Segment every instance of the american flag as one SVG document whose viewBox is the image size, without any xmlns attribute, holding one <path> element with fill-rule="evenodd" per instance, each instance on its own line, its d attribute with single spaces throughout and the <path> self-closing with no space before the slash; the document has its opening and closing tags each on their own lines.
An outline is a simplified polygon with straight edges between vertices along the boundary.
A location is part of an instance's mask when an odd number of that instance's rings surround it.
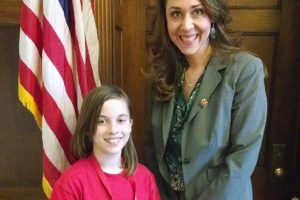
<svg viewBox="0 0 300 200">
<path fill-rule="evenodd" d="M 43 173 L 42 184 L 45 195 L 49 198 L 54 184 L 64 170 L 74 162 L 70 152 L 70 140 L 74 131 L 77 118 L 83 98 L 89 90 L 100 85 L 98 69 L 99 49 L 99 44 L 93 10 L 93 0 L 23 0 L 20 20 L 19 63 L 18 96 L 21 102 L 33 115 L 42 132 L 42 137 L 43 147 L 42 151 L 43 163 Z"/>
</svg>

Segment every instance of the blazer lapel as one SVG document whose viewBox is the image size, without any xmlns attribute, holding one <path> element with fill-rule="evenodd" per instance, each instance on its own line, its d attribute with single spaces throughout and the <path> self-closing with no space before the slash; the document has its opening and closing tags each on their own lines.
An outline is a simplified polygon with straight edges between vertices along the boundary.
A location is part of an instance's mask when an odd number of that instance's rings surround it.
<svg viewBox="0 0 300 200">
<path fill-rule="evenodd" d="M 195 100 L 195 101 L 194 105 L 193 105 L 189 116 L 186 123 L 188 123 L 199 111 L 201 107 L 201 101 L 206 99 L 209 103 L 209 99 L 211 95 L 214 91 L 222 79 L 222 77 L 219 72 L 219 70 L 224 68 L 226 67 L 226 63 L 221 61 L 218 57 L 212 57 L 209 62 L 206 69 L 202 82 L 200 86 L 200 90 Z"/>
<path fill-rule="evenodd" d="M 188 123 L 194 117 L 201 107 L 200 103 L 202 99 L 207 99 L 205 100 L 209 101 L 209 98 L 218 85 L 222 79 L 222 77 L 219 72 L 219 70 L 225 68 L 227 63 L 226 64 L 225 60 L 221 60 L 219 56 L 213 56 L 210 60 L 208 64 L 200 87 L 200 91 L 197 96 L 196 99 L 186 123 Z M 173 116 L 175 97 L 175 95 L 173 95 L 170 100 L 170 102 L 164 104 L 163 107 L 163 113 L 162 118 L 163 122 L 162 124 L 163 134 L 164 146 L 166 146 L 167 141 Z"/>
</svg>

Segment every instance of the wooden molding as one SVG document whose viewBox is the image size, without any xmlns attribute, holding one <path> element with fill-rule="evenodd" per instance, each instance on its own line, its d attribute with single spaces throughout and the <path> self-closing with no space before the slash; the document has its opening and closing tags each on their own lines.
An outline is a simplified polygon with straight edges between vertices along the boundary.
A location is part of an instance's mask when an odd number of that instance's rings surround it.
<svg viewBox="0 0 300 200">
<path fill-rule="evenodd" d="M 18 26 L 19 24 L 22 1 L 18 0 L 1 0 L 0 3 L 0 26 Z"/>
<path fill-rule="evenodd" d="M 46 196 L 45 196 L 41 187 L 35 186 L 37 187 L 31 186 L 0 186 L 0 199 L 18 199 L 23 200 L 27 199 L 36 200 L 47 200 Z"/>
<path fill-rule="evenodd" d="M 113 33 L 112 26 L 113 28 L 112 9 L 112 2 L 114 1 L 108 0 L 102 0 L 100 1 L 95 1 L 95 17 L 98 33 L 99 42 L 100 48 L 100 59 L 99 70 L 101 82 L 103 84 L 111 84 L 113 79 L 112 74 L 112 41 Z"/>
<path fill-rule="evenodd" d="M 245 10 L 232 10 L 231 12 L 232 18 L 232 22 L 229 28 L 233 30 L 238 30 L 244 32 L 279 32 L 280 28 L 280 23 L 281 11 L 276 9 L 269 10 L 267 9 L 257 10 L 253 10 L 249 9 L 247 10 L 243 9 Z"/>
</svg>

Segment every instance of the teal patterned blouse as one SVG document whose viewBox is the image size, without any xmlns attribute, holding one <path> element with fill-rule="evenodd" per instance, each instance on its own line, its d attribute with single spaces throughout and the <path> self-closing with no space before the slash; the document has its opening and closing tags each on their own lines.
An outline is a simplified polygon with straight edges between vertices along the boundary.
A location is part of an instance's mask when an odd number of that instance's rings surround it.
<svg viewBox="0 0 300 200">
<path fill-rule="evenodd" d="M 187 102 L 186 101 L 183 94 L 183 74 L 181 79 L 177 85 L 175 93 L 175 98 L 173 118 L 172 117 L 171 127 L 166 147 L 164 155 L 164 160 L 165 160 L 170 174 L 169 179 L 170 184 L 172 188 L 176 191 L 184 191 L 184 181 L 182 169 L 181 143 L 182 134 L 184 125 L 189 115 L 191 108 L 195 101 L 195 99 L 199 91 L 200 85 L 202 78 L 200 77 L 197 82 Z"/>
</svg>

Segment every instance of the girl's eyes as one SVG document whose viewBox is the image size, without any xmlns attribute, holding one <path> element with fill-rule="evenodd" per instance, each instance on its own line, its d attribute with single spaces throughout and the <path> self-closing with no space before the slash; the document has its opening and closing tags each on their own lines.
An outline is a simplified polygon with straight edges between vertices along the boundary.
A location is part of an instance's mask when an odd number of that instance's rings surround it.
<svg viewBox="0 0 300 200">
<path fill-rule="evenodd" d="M 121 119 L 117 119 L 117 122 L 121 124 L 122 123 L 126 123 L 128 119 L 126 118 L 119 118 Z M 98 121 L 98 124 L 102 124 L 103 125 L 108 123 L 108 121 L 104 119 L 98 119 L 97 123 Z"/>
<path fill-rule="evenodd" d="M 123 123 L 127 122 L 127 119 L 121 119 L 123 118 L 119 119 L 118 120 L 119 123 Z"/>
<path fill-rule="evenodd" d="M 98 119 L 98 124 L 105 124 L 107 122 L 103 119 Z"/>
</svg>

